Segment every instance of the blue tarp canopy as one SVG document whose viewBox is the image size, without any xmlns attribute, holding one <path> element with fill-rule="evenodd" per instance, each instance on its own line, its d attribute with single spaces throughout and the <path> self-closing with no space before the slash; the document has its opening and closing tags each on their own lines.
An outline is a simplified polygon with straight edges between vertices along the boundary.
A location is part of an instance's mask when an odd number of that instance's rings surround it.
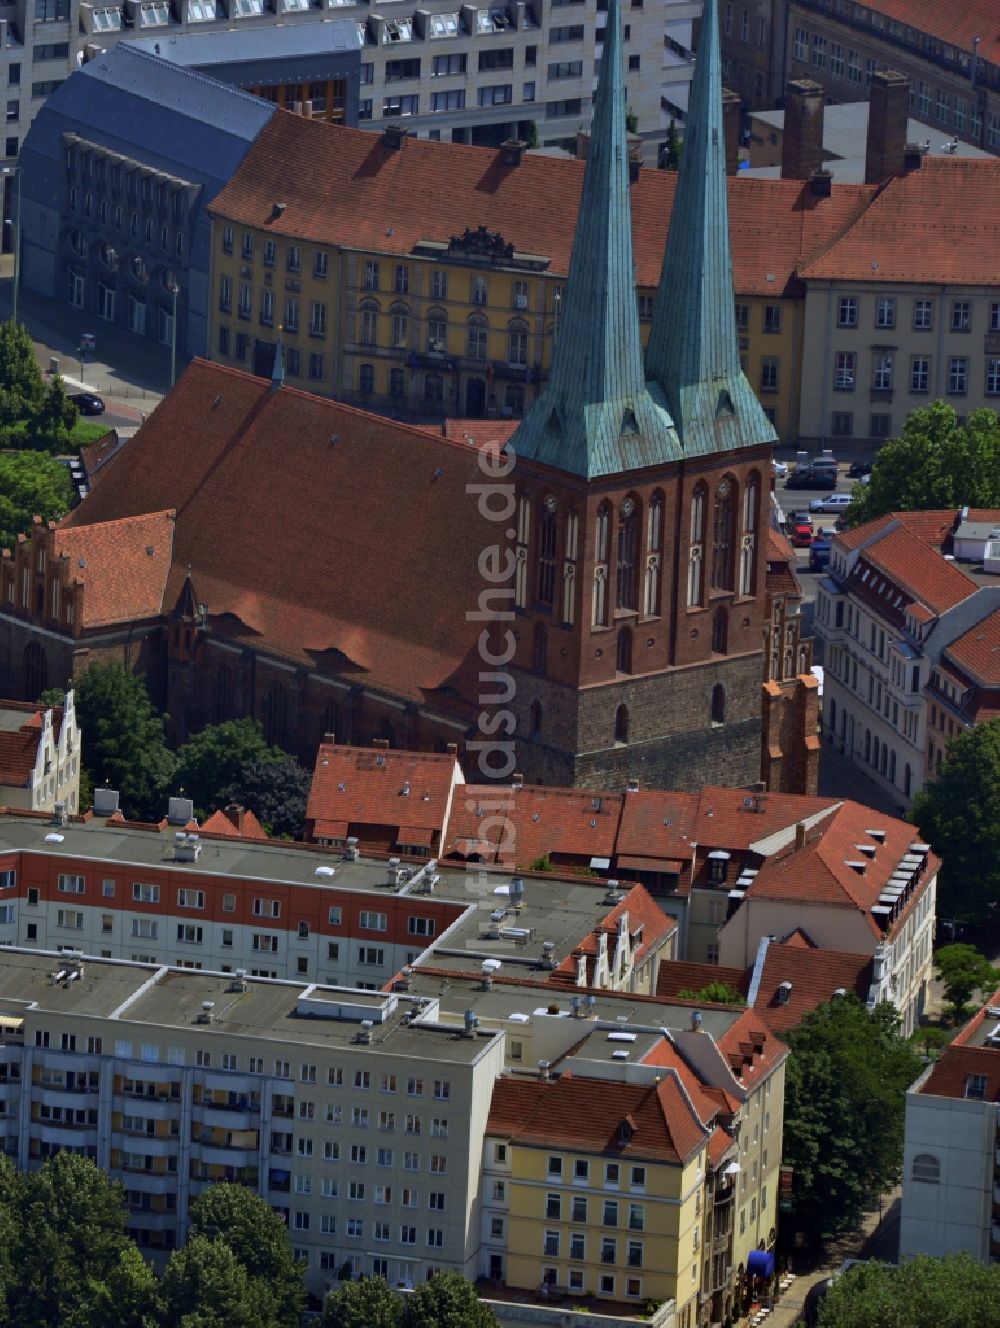
<svg viewBox="0 0 1000 1328">
<path fill-rule="evenodd" d="M 772 1277 L 774 1270 L 774 1257 L 772 1253 L 764 1250 L 754 1250 L 749 1253 L 747 1264 L 748 1275 L 766 1278 Z"/>
</svg>

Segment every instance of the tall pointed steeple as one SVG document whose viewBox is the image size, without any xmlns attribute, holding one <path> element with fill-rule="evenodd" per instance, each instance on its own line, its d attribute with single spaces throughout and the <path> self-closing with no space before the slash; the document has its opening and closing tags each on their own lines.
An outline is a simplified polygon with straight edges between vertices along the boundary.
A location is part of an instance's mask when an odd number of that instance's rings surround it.
<svg viewBox="0 0 1000 1328">
<path fill-rule="evenodd" d="M 740 366 L 729 237 L 718 0 L 705 0 L 669 234 L 646 355 L 646 376 L 662 389 L 686 455 L 705 454 L 774 441 L 775 434 Z"/>
<path fill-rule="evenodd" d="M 516 454 L 589 478 L 675 460 L 679 454 L 677 437 L 660 394 L 645 383 L 634 276 L 625 113 L 626 99 L 619 0 L 609 0 L 607 24 L 583 187 L 567 283 L 548 383 L 511 440 Z"/>
</svg>

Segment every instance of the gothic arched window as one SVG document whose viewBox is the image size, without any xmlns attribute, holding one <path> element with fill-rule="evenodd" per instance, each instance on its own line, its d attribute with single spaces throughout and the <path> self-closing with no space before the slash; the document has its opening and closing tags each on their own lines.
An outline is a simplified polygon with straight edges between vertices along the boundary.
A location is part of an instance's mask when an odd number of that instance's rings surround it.
<svg viewBox="0 0 1000 1328">
<path fill-rule="evenodd" d="M 545 497 L 539 515 L 537 547 L 537 598 L 540 603 L 552 606 L 555 596 L 558 506 L 555 497 L 550 494 Z"/>
<path fill-rule="evenodd" d="M 265 694 L 263 708 L 263 726 L 265 739 L 270 744 L 283 745 L 285 739 L 287 723 L 287 695 L 285 687 L 281 683 L 274 682 L 268 688 Z"/>
<path fill-rule="evenodd" d="M 635 500 L 628 496 L 622 503 L 619 513 L 616 572 L 616 608 L 626 610 L 637 610 L 638 551 L 640 516 Z"/>
<path fill-rule="evenodd" d="M 632 673 L 633 639 L 632 629 L 624 627 L 619 630 L 617 639 L 616 666 L 618 672 L 627 673 Z"/>
<path fill-rule="evenodd" d="M 716 491 L 713 512 L 712 588 L 719 590 L 731 590 L 733 578 L 734 524 L 736 495 L 735 482 L 729 477 L 724 477 L 719 483 Z"/>
</svg>

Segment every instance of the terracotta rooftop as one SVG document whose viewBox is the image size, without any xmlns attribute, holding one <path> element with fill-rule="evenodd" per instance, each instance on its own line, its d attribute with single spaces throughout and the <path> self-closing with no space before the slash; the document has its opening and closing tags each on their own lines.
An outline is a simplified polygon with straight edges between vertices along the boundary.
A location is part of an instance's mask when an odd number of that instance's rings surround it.
<svg viewBox="0 0 1000 1328">
<path fill-rule="evenodd" d="M 128 520 L 97 521 L 85 526 L 62 525 L 56 532 L 55 545 L 57 554 L 68 561 L 71 581 L 81 583 L 84 588 L 82 614 L 78 624 L 84 628 L 155 617 L 162 612 L 166 585 L 172 559 L 174 535 L 174 511 L 158 508 L 142 515 L 130 515 Z"/>
<path fill-rule="evenodd" d="M 696 992 L 713 983 L 722 983 L 734 988 L 745 996 L 749 986 L 750 970 L 724 967 L 711 964 L 677 960 L 663 962 L 659 967 L 656 993 L 658 997 L 669 998 L 688 991 Z"/>
<path fill-rule="evenodd" d="M 480 474 L 476 455 L 468 446 L 328 400 L 218 365 L 195 360 L 114 463 L 115 482 L 103 483 L 63 522 L 58 538 L 102 569 L 86 611 L 88 622 L 114 622 L 159 605 L 169 543 L 153 533 L 166 495 L 177 509 L 165 606 L 173 608 L 189 570 L 198 601 L 206 605 L 210 625 L 233 644 L 267 641 L 270 652 L 293 663 L 345 674 L 395 695 L 456 708 L 463 665 L 475 666 L 479 623 L 466 623 L 463 607 L 474 608 L 479 593 L 478 554 L 494 538 L 465 487 Z M 323 531 L 336 531 L 337 558 L 317 559 L 317 541 Z M 372 530 L 405 529 L 407 538 L 372 542 Z M 369 576 L 354 575 L 360 561 L 368 563 Z M 153 544 L 156 557 L 144 563 L 146 544 Z"/>
<path fill-rule="evenodd" d="M 909 602 L 921 604 L 936 616 L 974 594 L 977 588 L 975 581 L 954 563 L 946 560 L 933 546 L 905 527 L 887 525 L 863 550 L 851 576 L 852 587 L 866 587 L 869 594 L 886 597 L 887 607 L 895 607 L 898 613 L 905 613 Z M 901 591 L 904 603 L 894 605 Z"/>
<path fill-rule="evenodd" d="M 719 1051 L 728 1058 L 734 1073 L 743 1087 L 752 1090 L 770 1074 L 778 1063 L 788 1055 L 788 1046 L 767 1029 L 763 1016 L 755 1009 L 747 1009 L 718 1040 Z"/>
<path fill-rule="evenodd" d="M 546 854 L 554 859 L 574 859 L 587 868 L 592 857 L 610 859 L 614 854 L 623 794 L 525 784 L 517 788 L 470 785 L 453 805 L 444 852 L 525 868 Z"/>
<path fill-rule="evenodd" d="M 872 980 L 873 959 L 871 955 L 859 955 L 772 941 L 767 947 L 753 1008 L 772 1032 L 780 1036 L 798 1024 L 818 1006 L 831 1000 L 838 991 L 854 992 L 863 1002 L 867 999 Z M 784 982 L 792 984 L 786 1000 L 779 989 Z"/>
<path fill-rule="evenodd" d="M 450 809 L 453 785 L 462 776 L 454 753 L 443 754 L 341 746 L 324 742 L 319 746 L 305 817 L 311 825 L 310 839 L 345 838 L 349 832 L 363 838 L 365 828 L 383 827 L 393 831 L 395 842 L 411 845 L 436 845 Z"/>
<path fill-rule="evenodd" d="M 986 687 L 1000 687 L 1000 610 L 996 610 L 951 643 L 943 652 L 944 658 L 952 661 L 974 680 Z"/>
<path fill-rule="evenodd" d="M 1000 64 L 1000 41 L 995 0 L 964 0 L 961 5 L 943 6 L 935 0 L 865 0 L 865 8 L 898 22 L 921 33 L 926 33 L 960 50 L 971 51 L 974 39 L 981 39 L 980 58 Z"/>
<path fill-rule="evenodd" d="M 231 803 L 224 809 L 218 809 L 209 817 L 200 828 L 201 833 L 221 835 L 230 838 L 257 840 L 268 840 L 269 836 L 254 813 L 250 810 Z"/>
<path fill-rule="evenodd" d="M 314 242 L 407 255 L 422 241 L 448 242 L 451 237 L 482 225 L 500 233 L 516 252 L 547 257 L 552 274 L 567 274 L 585 163 L 527 153 L 519 166 L 505 165 L 500 151 L 408 138 L 400 151 L 386 147 L 383 136 L 278 111 L 260 133 L 231 180 L 212 203 L 210 211 L 228 221 Z M 875 186 L 834 185 L 831 198 L 819 199 L 801 182 L 732 179 L 730 183 L 730 226 L 736 291 L 742 294 L 779 294 L 792 282 L 799 263 L 828 245 L 871 202 Z M 658 284 L 677 174 L 644 169 L 631 189 L 637 284 L 650 289 Z M 281 215 L 274 214 L 276 199 L 286 203 Z"/>
<path fill-rule="evenodd" d="M 803 277 L 817 280 L 990 286 L 1000 284 L 1000 215 L 994 203 L 1000 187 L 1000 160 L 945 157 L 924 157 L 919 168 L 893 177 L 852 225 L 820 255 L 802 266 Z M 982 9 L 993 11 L 983 34 L 998 28 L 996 11 L 990 0 L 983 0 Z M 899 9 L 912 10 L 912 0 L 899 0 Z M 927 0 L 926 9 L 952 15 Z M 1000 41 L 994 48 L 1000 55 Z"/>
<path fill-rule="evenodd" d="M 1000 1043 L 994 1043 L 992 1035 L 1000 1022 L 1000 991 L 998 989 L 960 1031 L 950 1045 L 944 1049 L 918 1091 L 924 1094 L 954 1098 L 977 1097 L 986 1102 L 1000 1102 Z M 974 1076 L 978 1082 L 969 1084 Z"/>
<path fill-rule="evenodd" d="M 684 1163 L 707 1144 L 711 1132 L 697 1117 L 675 1074 L 668 1074 L 656 1085 L 636 1085 L 583 1077 L 567 1073 L 546 1083 L 502 1076 L 495 1084 L 487 1128 L 488 1134 L 500 1134 L 520 1144 L 571 1150 L 639 1162 Z M 628 1118 L 632 1132 L 628 1142 L 619 1141 L 619 1128 Z"/>
</svg>

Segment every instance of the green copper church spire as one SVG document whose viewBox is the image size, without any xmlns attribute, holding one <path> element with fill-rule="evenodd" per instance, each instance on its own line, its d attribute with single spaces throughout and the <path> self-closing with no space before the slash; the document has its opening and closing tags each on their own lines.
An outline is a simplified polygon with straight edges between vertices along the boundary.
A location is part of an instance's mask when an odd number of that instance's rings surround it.
<svg viewBox="0 0 1000 1328">
<path fill-rule="evenodd" d="M 646 387 L 636 299 L 630 210 L 628 149 L 625 118 L 626 99 L 619 0 L 609 0 L 607 24 L 581 199 L 567 283 L 548 382 L 511 440 L 514 452 L 588 479 L 674 460 L 679 454 L 677 437 L 659 391 Z"/>
<path fill-rule="evenodd" d="M 741 369 L 735 315 L 727 199 L 718 0 L 705 0 L 669 233 L 646 356 L 647 377 L 662 389 L 686 455 L 706 454 L 775 441 L 774 431 Z"/>
</svg>

